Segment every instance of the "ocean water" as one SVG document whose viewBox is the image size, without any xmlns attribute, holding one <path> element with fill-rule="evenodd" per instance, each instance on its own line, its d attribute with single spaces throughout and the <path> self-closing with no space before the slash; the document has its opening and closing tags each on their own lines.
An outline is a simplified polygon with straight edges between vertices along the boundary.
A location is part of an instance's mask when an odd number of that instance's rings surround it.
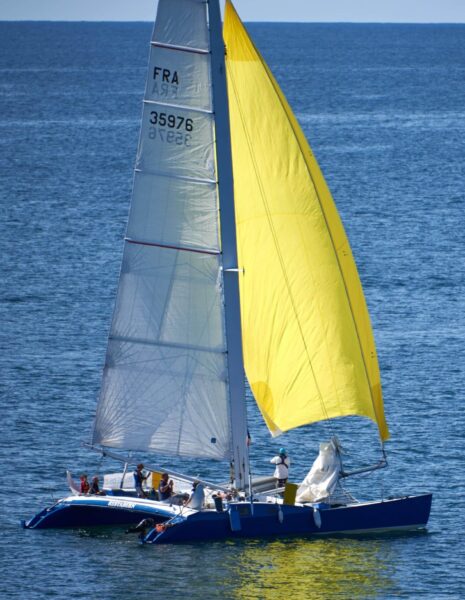
<svg viewBox="0 0 465 600">
<path fill-rule="evenodd" d="M 253 38 L 277 77 L 308 138 L 324 172 L 349 235 L 367 297 L 377 342 L 391 439 L 387 445 L 390 469 L 352 479 L 351 490 L 360 498 L 433 491 L 433 508 L 427 532 L 384 537 L 226 542 L 172 547 L 141 547 L 121 530 L 67 531 L 23 531 L 18 523 L 66 493 L 65 470 L 99 472 L 116 468 L 81 446 L 88 439 L 97 397 L 120 262 L 135 158 L 151 24 L 5 23 L 0 24 L 0 382 L 1 513 L 0 558 L 3 598 L 22 599 L 82 597 L 139 598 L 160 596 L 160 585 L 171 598 L 370 598 L 461 598 L 465 596 L 464 497 L 465 234 L 464 230 L 465 26 L 397 25 L 252 24 L 250 28 Z M 336 430 L 345 448 L 348 468 L 379 459 L 375 427 L 356 418 L 303 428 L 272 441 L 249 396 L 252 465 L 255 475 L 271 473 L 268 460 L 280 445 L 286 445 L 292 460 L 292 479 L 303 478 L 315 456 L 319 442 Z M 166 460 L 165 465 L 223 480 L 224 465 Z"/>
</svg>

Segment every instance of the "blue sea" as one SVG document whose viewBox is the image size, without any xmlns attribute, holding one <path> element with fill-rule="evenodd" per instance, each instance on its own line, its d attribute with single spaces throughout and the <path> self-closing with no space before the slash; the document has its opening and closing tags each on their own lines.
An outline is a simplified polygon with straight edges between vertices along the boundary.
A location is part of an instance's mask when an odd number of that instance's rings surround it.
<svg viewBox="0 0 465 600">
<path fill-rule="evenodd" d="M 387 443 L 389 469 L 349 481 L 353 494 L 362 499 L 430 491 L 435 494 L 428 531 L 417 534 L 329 539 L 271 539 L 163 547 L 142 547 L 122 530 L 66 531 L 23 531 L 18 524 L 66 493 L 65 470 L 94 473 L 121 468 L 81 446 L 89 437 L 98 392 L 120 263 L 137 144 L 151 25 L 144 23 L 0 23 L 0 444 L 1 450 L 0 593 L 7 599 L 77 598 L 128 599 L 159 597 L 200 599 L 465 598 L 464 393 L 465 344 L 465 25 L 250 24 L 250 32 L 285 92 L 325 173 L 350 239 L 365 290 L 378 348 L 391 441 Z M 255 474 L 272 474 L 269 459 L 284 444 L 292 459 L 291 479 L 302 479 L 316 455 L 319 443 L 335 431 L 343 443 L 347 468 L 373 463 L 381 456 L 373 424 L 354 418 L 301 428 L 273 441 L 249 396 L 252 465 Z M 140 456 L 146 463 L 163 465 L 220 480 L 225 478 L 226 465 Z"/>
</svg>

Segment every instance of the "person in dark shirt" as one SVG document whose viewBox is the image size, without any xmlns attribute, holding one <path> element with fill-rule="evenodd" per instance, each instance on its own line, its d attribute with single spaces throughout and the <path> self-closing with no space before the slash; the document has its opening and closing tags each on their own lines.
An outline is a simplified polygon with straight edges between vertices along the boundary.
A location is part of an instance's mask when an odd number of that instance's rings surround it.
<svg viewBox="0 0 465 600">
<path fill-rule="evenodd" d="M 90 487 L 89 494 L 98 495 L 105 495 L 105 493 L 99 489 L 99 477 L 95 475 L 92 479 L 92 482 Z"/>
<path fill-rule="evenodd" d="M 164 501 L 170 499 L 173 494 L 173 481 L 169 480 L 169 476 L 166 472 L 162 474 L 158 489 L 160 501 Z"/>
<path fill-rule="evenodd" d="M 137 467 L 133 474 L 136 493 L 138 497 L 142 498 L 146 498 L 147 496 L 142 487 L 143 483 L 148 477 L 143 471 L 144 466 L 141 462 Z"/>
</svg>

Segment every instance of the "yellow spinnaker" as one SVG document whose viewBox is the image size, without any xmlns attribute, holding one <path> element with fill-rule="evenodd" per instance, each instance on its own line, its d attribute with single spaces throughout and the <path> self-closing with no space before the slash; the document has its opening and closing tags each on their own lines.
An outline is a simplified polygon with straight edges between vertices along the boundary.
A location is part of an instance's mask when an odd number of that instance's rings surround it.
<svg viewBox="0 0 465 600">
<path fill-rule="evenodd" d="M 240 279 L 241 312 L 245 370 L 250 386 L 272 435 L 312 422 L 347 415 L 367 416 L 378 424 L 381 440 L 387 440 L 389 434 L 384 415 L 379 369 L 373 335 L 363 292 L 349 244 L 331 195 L 311 150 L 285 98 L 273 76 L 251 41 L 231 3 L 227 1 L 224 26 L 229 97 L 239 266 L 245 270 Z"/>
</svg>

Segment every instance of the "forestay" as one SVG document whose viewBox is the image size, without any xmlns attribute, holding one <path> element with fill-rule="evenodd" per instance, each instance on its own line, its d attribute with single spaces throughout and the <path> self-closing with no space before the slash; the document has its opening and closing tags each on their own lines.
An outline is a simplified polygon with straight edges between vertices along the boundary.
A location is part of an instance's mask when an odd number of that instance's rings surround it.
<svg viewBox="0 0 465 600">
<path fill-rule="evenodd" d="M 132 200 L 116 303 L 109 339 L 101 392 L 94 428 L 93 443 L 116 448 L 220 459 L 230 457 L 231 450 L 223 296 L 223 286 L 218 225 L 218 202 L 207 12 L 207 4 L 199 0 L 160 0 L 152 42 Z"/>
</svg>

